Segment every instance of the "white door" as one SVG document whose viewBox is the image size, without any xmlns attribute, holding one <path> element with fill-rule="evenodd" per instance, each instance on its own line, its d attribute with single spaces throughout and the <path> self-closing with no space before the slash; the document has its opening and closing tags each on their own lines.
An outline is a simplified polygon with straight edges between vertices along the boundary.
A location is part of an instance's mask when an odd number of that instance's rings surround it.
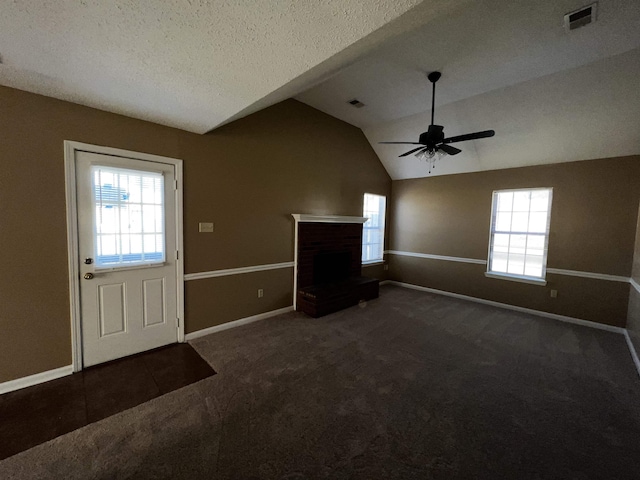
<svg viewBox="0 0 640 480">
<path fill-rule="evenodd" d="M 78 221 L 78 241 L 80 284 L 80 305 L 83 366 L 88 366 L 177 342 L 178 334 L 176 207 L 176 187 L 174 165 L 81 151 L 76 151 L 76 186 Z"/>
</svg>

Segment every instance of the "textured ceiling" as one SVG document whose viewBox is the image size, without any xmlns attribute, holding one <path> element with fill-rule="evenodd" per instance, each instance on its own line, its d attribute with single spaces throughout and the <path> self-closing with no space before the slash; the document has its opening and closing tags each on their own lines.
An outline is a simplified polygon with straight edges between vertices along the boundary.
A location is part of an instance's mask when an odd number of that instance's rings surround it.
<svg viewBox="0 0 640 480">
<path fill-rule="evenodd" d="M 4 0 L 0 9 L 0 84 L 192 131 L 202 133 L 236 117 L 265 105 L 265 97 L 277 98 L 295 94 L 395 35 L 415 26 L 414 9 L 422 19 L 427 19 L 463 1 L 429 0 L 367 0 L 279 1 L 133 0 Z"/>
<path fill-rule="evenodd" d="M 567 34 L 562 26 L 562 15 L 586 4 L 589 0 L 385 0 L 264 1 L 238 0 L 5 0 L 0 7 L 0 84 L 199 133 L 203 133 L 291 96 L 362 129 L 393 179 L 428 176 L 428 167 L 411 156 L 399 159 L 403 146 L 379 145 L 379 141 L 413 141 L 429 126 L 430 88 L 424 73 L 439 69 L 443 73 L 436 94 L 436 123 L 444 125 L 447 136 L 492 128 L 497 132 L 493 138 L 458 144 L 464 152 L 442 160 L 432 174 L 446 174 L 640 153 L 640 130 L 636 114 L 640 109 L 640 0 L 598 0 L 598 22 Z M 357 110 L 345 102 L 356 97 L 367 106 Z"/>
<path fill-rule="evenodd" d="M 482 0 L 460 6 L 414 30 L 394 38 L 327 80 L 297 96 L 301 101 L 362 128 L 387 170 L 394 179 L 428 176 L 428 166 L 411 156 L 398 159 L 400 153 L 410 150 L 411 146 L 379 145 L 379 141 L 415 141 L 430 123 L 431 87 L 424 74 L 438 69 L 443 73 L 437 85 L 435 123 L 445 125 L 445 135 L 450 136 L 493 128 L 497 137 L 457 144 L 464 153 L 443 159 L 432 175 L 456 173 L 640 153 L 640 132 L 636 112 L 640 111 L 639 67 L 640 27 L 640 0 L 599 0 L 597 22 L 569 33 L 563 29 L 563 15 L 585 5 L 589 0 Z M 367 106 L 357 110 L 346 103 L 354 97 Z"/>
</svg>

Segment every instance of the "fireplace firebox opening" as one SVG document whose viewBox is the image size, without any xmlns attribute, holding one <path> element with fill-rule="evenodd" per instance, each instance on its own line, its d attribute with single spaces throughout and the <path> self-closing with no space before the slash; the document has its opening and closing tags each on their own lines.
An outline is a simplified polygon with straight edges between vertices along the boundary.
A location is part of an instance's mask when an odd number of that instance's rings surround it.
<svg viewBox="0 0 640 480">
<path fill-rule="evenodd" d="M 325 252 L 314 255 L 313 266 L 313 282 L 315 285 L 339 282 L 350 277 L 351 257 L 351 252 L 347 251 L 341 252 Z"/>
</svg>

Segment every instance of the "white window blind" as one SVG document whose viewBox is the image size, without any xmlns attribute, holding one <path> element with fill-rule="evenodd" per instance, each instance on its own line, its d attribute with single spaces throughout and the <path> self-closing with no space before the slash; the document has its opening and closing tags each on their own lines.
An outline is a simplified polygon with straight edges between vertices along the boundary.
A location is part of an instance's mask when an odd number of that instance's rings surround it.
<svg viewBox="0 0 640 480">
<path fill-rule="evenodd" d="M 161 263 L 165 261 L 164 217 L 164 179 L 161 173 L 123 169 L 99 166 L 92 166 L 92 172 L 94 199 L 94 238 L 96 267 L 110 268 L 143 264 Z"/>
<path fill-rule="evenodd" d="M 546 267 L 552 195 L 552 188 L 538 188 L 534 189 L 494 191 L 493 200 L 488 265 L 488 273 L 531 279 L 543 280 L 546 275 Z"/>
<path fill-rule="evenodd" d="M 371 262 L 383 260 L 386 201 L 386 197 L 378 195 L 365 193 L 363 204 L 363 217 L 369 218 L 363 226 L 362 262 Z"/>
</svg>

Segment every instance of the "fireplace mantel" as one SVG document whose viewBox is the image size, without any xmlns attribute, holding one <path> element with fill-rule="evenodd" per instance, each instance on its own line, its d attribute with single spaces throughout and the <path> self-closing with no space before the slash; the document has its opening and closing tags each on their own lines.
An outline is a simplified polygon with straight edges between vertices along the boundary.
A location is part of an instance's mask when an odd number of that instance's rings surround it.
<svg viewBox="0 0 640 480">
<path fill-rule="evenodd" d="M 296 222 L 303 222 L 326 223 L 357 223 L 364 224 L 369 219 L 365 217 L 347 216 L 325 215 L 299 214 L 292 214 Z"/>
</svg>

